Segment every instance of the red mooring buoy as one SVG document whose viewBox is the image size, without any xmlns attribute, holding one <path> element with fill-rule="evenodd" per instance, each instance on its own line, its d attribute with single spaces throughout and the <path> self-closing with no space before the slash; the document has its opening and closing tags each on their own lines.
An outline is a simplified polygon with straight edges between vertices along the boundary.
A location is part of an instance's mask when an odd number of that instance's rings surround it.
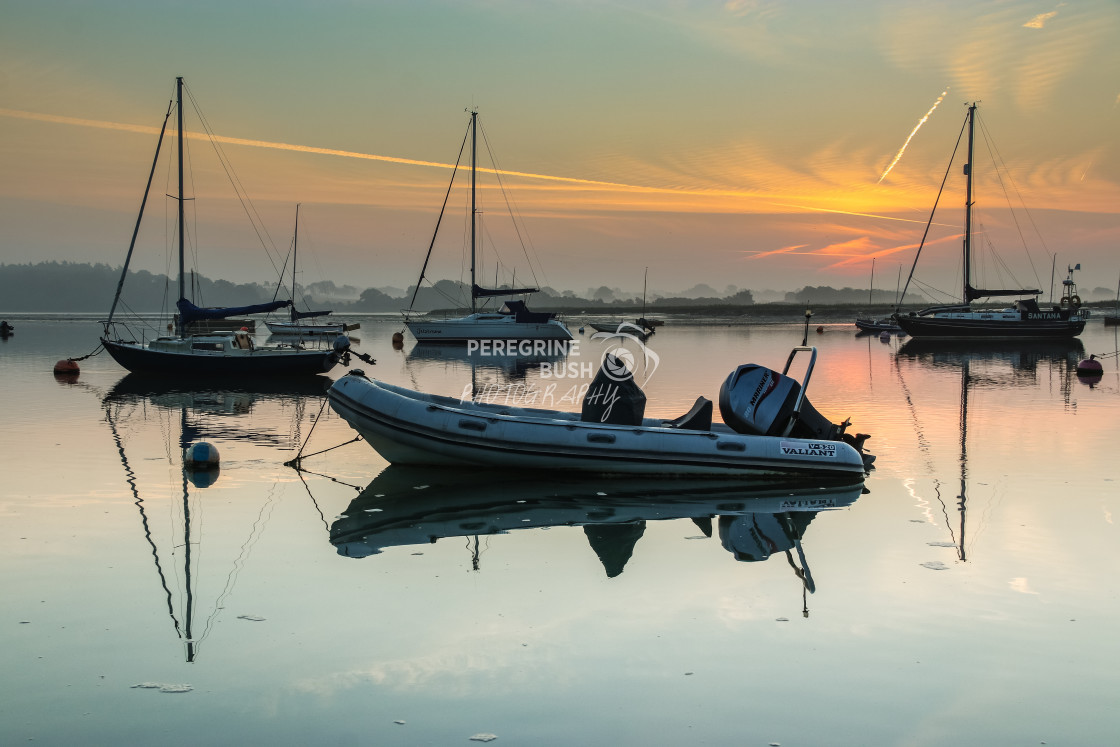
<svg viewBox="0 0 1120 747">
<path fill-rule="evenodd" d="M 63 360 L 59 360 L 55 365 L 53 371 L 56 374 L 76 374 L 80 372 L 80 368 L 76 362 L 72 359 L 67 359 Z"/>
<path fill-rule="evenodd" d="M 1095 354 L 1091 354 L 1089 359 L 1079 362 L 1076 368 L 1076 373 L 1080 376 L 1103 376 L 1103 366 L 1096 358 Z"/>
</svg>

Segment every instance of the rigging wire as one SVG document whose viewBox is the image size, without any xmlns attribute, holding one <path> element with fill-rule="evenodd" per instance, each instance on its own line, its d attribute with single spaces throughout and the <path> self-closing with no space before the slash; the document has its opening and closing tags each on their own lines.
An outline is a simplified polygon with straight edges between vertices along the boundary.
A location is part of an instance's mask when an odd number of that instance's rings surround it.
<svg viewBox="0 0 1120 747">
<path fill-rule="evenodd" d="M 515 200 L 511 193 L 507 191 L 502 176 L 502 170 L 493 149 L 490 144 L 484 128 L 480 122 L 479 126 L 482 131 L 483 139 L 487 152 L 490 157 L 494 173 L 516 233 L 535 285 L 540 286 L 537 274 L 538 268 L 544 277 L 543 267 L 540 266 L 539 258 L 536 262 L 537 268 L 534 268 L 534 258 L 530 254 L 529 249 L 532 245 L 531 239 L 528 235 L 527 230 L 523 232 L 522 225 L 524 221 L 520 217 L 519 211 L 515 211 Z"/>
<path fill-rule="evenodd" d="M 248 217 L 260 243 L 280 281 L 282 281 L 282 274 L 277 268 L 276 258 L 279 253 L 255 205 L 250 199 L 242 181 L 233 168 L 232 163 L 215 137 L 215 133 L 190 89 L 184 81 L 184 89 L 211 145 L 213 148 L 243 210 Z"/>
<path fill-rule="evenodd" d="M 989 154 L 996 167 L 994 171 L 1006 200 L 1011 218 L 1014 223 L 1022 245 L 1034 274 L 1036 284 L 1041 285 L 1036 267 L 1015 210 L 1011 203 L 1010 196 L 1007 188 L 1004 184 L 1004 174 L 1018 198 L 1023 211 L 1029 220 L 1037 238 L 1048 256 L 1053 256 L 1046 244 L 1012 177 L 1010 172 L 996 146 L 993 138 L 990 134 L 983 119 L 980 117 L 980 125 Z"/>
</svg>

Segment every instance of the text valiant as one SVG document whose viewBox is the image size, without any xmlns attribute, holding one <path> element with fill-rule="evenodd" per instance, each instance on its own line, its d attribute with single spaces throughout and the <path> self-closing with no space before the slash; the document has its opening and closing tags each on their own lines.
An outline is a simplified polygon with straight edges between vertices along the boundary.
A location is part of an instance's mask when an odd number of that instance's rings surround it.
<svg viewBox="0 0 1120 747">
<path fill-rule="evenodd" d="M 793 442 L 781 441 L 780 448 L 784 455 L 835 458 L 837 457 L 837 443 L 818 443 L 805 441 L 801 442 Z"/>
</svg>

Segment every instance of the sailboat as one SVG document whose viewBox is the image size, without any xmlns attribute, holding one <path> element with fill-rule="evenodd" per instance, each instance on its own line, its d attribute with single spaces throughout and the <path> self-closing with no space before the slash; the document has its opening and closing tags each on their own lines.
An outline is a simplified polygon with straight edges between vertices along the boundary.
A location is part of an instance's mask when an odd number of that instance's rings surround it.
<svg viewBox="0 0 1120 747">
<path fill-rule="evenodd" d="M 897 313 L 894 317 L 902 330 L 914 337 L 966 338 L 979 337 L 1036 338 L 1063 338 L 1076 336 L 1083 331 L 1089 311 L 1083 310 L 1072 275 L 1081 265 L 1069 268 L 1060 304 L 1047 309 L 1041 308 L 1037 300 L 1042 291 L 1037 289 L 986 289 L 973 287 L 971 275 L 972 247 L 973 182 L 974 170 L 973 149 L 977 103 L 971 103 L 967 109 L 966 124 L 968 133 L 967 160 L 964 169 L 966 180 L 965 222 L 963 244 L 963 290 L 961 303 L 935 306 L 907 314 Z M 978 298 L 1021 296 L 1011 307 L 999 310 L 974 308 L 970 304 Z"/>
<path fill-rule="evenodd" d="M 410 319 L 411 307 L 405 314 L 405 324 L 419 342 L 459 342 L 488 339 L 545 340 L 570 340 L 574 337 L 556 314 L 530 311 L 522 299 L 508 299 L 497 311 L 479 311 L 478 299 L 516 296 L 538 292 L 540 288 L 487 289 L 478 285 L 476 279 L 478 246 L 477 173 L 477 111 L 472 111 L 468 133 L 471 141 L 471 214 L 470 224 L 471 278 L 471 314 L 462 317 L 443 319 Z M 412 300 L 413 304 L 425 275 L 432 247 L 430 245 Z"/>
<path fill-rule="evenodd" d="M 624 334 L 629 333 L 633 334 L 643 341 L 655 332 L 657 327 L 663 326 L 663 320 L 657 319 L 650 319 L 646 317 L 646 299 L 648 284 L 648 266 L 645 271 L 643 284 L 642 311 L 640 316 L 632 322 L 621 321 L 617 322 L 589 322 L 589 326 L 599 332 Z"/>
<path fill-rule="evenodd" d="M 887 332 L 891 333 L 900 331 L 901 329 L 896 321 L 891 316 L 878 318 L 867 316 L 859 316 L 855 321 L 855 325 L 860 331 L 860 333 L 878 333 Z M 871 278 L 869 292 L 869 305 L 873 303 L 874 281 L 874 271 L 875 259 L 872 258 Z M 898 302 L 896 286 L 896 303 Z M 901 266 L 899 269 L 899 277 L 900 279 Z"/>
<path fill-rule="evenodd" d="M 176 80 L 176 101 L 168 107 L 127 256 L 108 317 L 103 323 L 101 343 L 117 363 L 132 372 L 183 375 L 243 375 L 247 376 L 308 375 L 327 371 L 343 358 L 349 349 L 349 342 L 344 336 L 336 339 L 331 349 L 308 349 L 301 344 L 257 345 L 247 330 L 194 334 L 191 327 L 194 323 L 273 311 L 292 305 L 290 299 L 240 307 L 204 308 L 197 306 L 186 297 L 185 244 L 185 205 L 184 184 L 183 77 Z M 114 319 L 141 223 L 167 125 L 173 108 L 177 109 L 178 167 L 178 301 L 172 334 L 146 339 L 145 331 L 135 332 L 126 324 Z"/>
<path fill-rule="evenodd" d="M 312 320 L 332 314 L 332 310 L 311 311 L 301 312 L 296 309 L 295 302 L 297 295 L 297 272 L 299 221 L 299 204 L 296 209 L 295 229 L 292 248 L 292 287 L 291 294 L 292 304 L 289 308 L 289 322 L 266 320 L 266 324 L 270 332 L 275 335 L 339 335 L 360 328 L 359 323 L 349 324 L 338 322 L 324 323 L 304 320 Z"/>
</svg>

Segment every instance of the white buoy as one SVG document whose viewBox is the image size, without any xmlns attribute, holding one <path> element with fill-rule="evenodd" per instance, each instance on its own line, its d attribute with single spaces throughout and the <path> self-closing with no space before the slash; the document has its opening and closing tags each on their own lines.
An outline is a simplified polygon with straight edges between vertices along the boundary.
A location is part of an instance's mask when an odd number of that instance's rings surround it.
<svg viewBox="0 0 1120 747">
<path fill-rule="evenodd" d="M 184 450 L 184 465 L 190 469 L 199 470 L 213 469 L 219 467 L 220 459 L 218 450 L 211 444 L 202 441 L 192 444 Z"/>
</svg>

